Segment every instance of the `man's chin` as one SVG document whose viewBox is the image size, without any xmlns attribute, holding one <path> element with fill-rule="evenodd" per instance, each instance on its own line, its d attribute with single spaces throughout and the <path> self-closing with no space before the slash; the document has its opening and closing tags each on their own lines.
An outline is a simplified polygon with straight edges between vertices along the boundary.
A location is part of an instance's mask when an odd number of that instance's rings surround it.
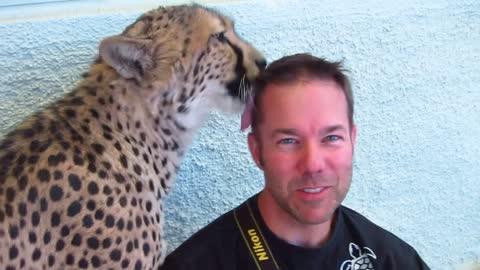
<svg viewBox="0 0 480 270">
<path fill-rule="evenodd" d="M 291 213 L 293 217 L 294 216 L 296 220 L 302 224 L 307 225 L 319 225 L 331 222 L 334 216 L 335 210 L 327 210 L 327 211 L 323 209 L 301 209 L 295 213 Z"/>
</svg>

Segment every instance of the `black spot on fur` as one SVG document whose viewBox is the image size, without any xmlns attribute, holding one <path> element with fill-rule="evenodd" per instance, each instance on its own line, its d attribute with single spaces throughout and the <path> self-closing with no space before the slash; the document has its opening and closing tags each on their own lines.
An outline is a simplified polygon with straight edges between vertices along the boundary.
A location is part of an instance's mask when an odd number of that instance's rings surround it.
<svg viewBox="0 0 480 270">
<path fill-rule="evenodd" d="M 90 237 L 88 238 L 87 239 L 87 244 L 89 248 L 95 250 L 99 248 L 99 239 L 98 241 L 97 237 Z"/>
<path fill-rule="evenodd" d="M 74 191 L 79 191 L 81 188 L 81 182 L 79 176 L 75 174 L 70 174 L 68 178 L 69 182 L 69 183 L 71 187 Z"/>
<path fill-rule="evenodd" d="M 38 197 L 38 191 L 36 187 L 34 186 L 32 186 L 29 190 L 27 197 L 29 202 L 33 204 L 34 203 L 35 203 Z"/>
<path fill-rule="evenodd" d="M 76 105 L 76 106 L 80 105 L 84 105 L 84 102 L 82 97 L 75 97 L 71 99 L 70 102 L 71 105 Z"/>
<path fill-rule="evenodd" d="M 110 254 L 110 259 L 114 261 L 119 261 L 121 258 L 121 251 L 118 249 L 113 249 Z"/>
<path fill-rule="evenodd" d="M 119 159 L 122 166 L 126 169 L 128 168 L 128 162 L 126 157 L 123 153 L 120 157 L 120 159 Z"/>
<path fill-rule="evenodd" d="M 83 217 L 82 222 L 83 227 L 87 228 L 87 229 L 92 227 L 93 225 L 93 220 L 91 216 L 89 215 L 87 215 Z"/>
<path fill-rule="evenodd" d="M 177 108 L 177 112 L 179 113 L 183 113 L 182 114 L 187 112 L 188 110 L 186 106 L 182 104 L 183 105 L 181 105 Z"/>
<path fill-rule="evenodd" d="M 102 248 L 107 249 L 111 246 L 112 242 L 111 242 L 110 238 L 105 238 L 102 242 Z"/>
<path fill-rule="evenodd" d="M 61 180 L 63 177 L 63 172 L 58 170 L 57 169 L 54 173 L 54 179 L 57 180 Z"/>
<path fill-rule="evenodd" d="M 94 109 L 90 109 L 90 112 L 93 117 L 97 119 L 99 119 L 100 116 L 99 115 L 98 111 L 97 111 Z"/>
<path fill-rule="evenodd" d="M 80 155 L 76 154 L 74 154 L 73 158 L 74 164 L 78 166 L 82 166 L 84 165 L 84 161 L 82 157 Z"/>
<path fill-rule="evenodd" d="M 98 175 L 101 179 L 104 179 L 108 176 L 107 175 L 106 171 L 102 170 L 99 170 Z"/>
<path fill-rule="evenodd" d="M 51 267 L 55 264 L 55 257 L 53 255 L 49 255 L 48 260 L 48 266 Z"/>
<path fill-rule="evenodd" d="M 76 116 L 76 111 L 72 109 L 66 109 L 65 112 L 65 116 L 66 114 L 67 118 L 75 118 Z"/>
<path fill-rule="evenodd" d="M 98 185 L 94 182 L 90 182 L 88 185 L 88 191 L 90 195 L 94 195 L 98 194 L 99 190 Z"/>
<path fill-rule="evenodd" d="M 48 207 L 48 202 L 46 198 L 42 198 L 40 201 L 40 210 L 43 212 L 47 211 Z"/>
<path fill-rule="evenodd" d="M 104 146 L 100 144 L 95 143 L 91 145 L 94 150 L 98 155 L 102 155 L 105 150 L 105 147 Z"/>
<path fill-rule="evenodd" d="M 62 237 L 65 237 L 69 235 L 70 233 L 70 228 L 66 225 L 65 225 L 61 228 L 60 232 Z"/>
<path fill-rule="evenodd" d="M 33 253 L 32 256 L 32 260 L 35 261 L 39 260 L 41 256 L 41 252 L 40 249 L 36 248 Z"/>
<path fill-rule="evenodd" d="M 5 203 L 5 212 L 8 217 L 13 217 L 13 211 L 14 213 L 12 205 L 7 203 L 6 205 Z"/>
<path fill-rule="evenodd" d="M 85 269 L 88 268 L 89 263 L 88 262 L 85 258 L 81 258 L 78 263 L 79 268 Z"/>
<path fill-rule="evenodd" d="M 37 150 L 38 150 L 40 146 L 40 142 L 38 140 L 34 140 L 30 142 L 29 149 L 32 152 L 37 152 Z"/>
<path fill-rule="evenodd" d="M 46 246 L 49 242 L 50 244 L 51 238 L 51 233 L 48 231 L 46 231 L 43 237 L 43 241 Z"/>
<path fill-rule="evenodd" d="M 123 218 L 120 218 L 117 222 L 116 227 L 117 225 L 117 228 L 121 231 L 123 230 L 125 226 L 125 222 L 124 222 Z"/>
<path fill-rule="evenodd" d="M 140 176 L 142 173 L 141 167 L 137 164 L 136 163 L 133 167 L 135 173 Z"/>
<path fill-rule="evenodd" d="M 88 169 L 91 173 L 95 173 L 97 170 L 97 169 L 94 163 L 89 163 L 88 168 Z"/>
<path fill-rule="evenodd" d="M 9 252 L 9 259 L 12 260 L 16 259 L 19 253 L 18 248 L 14 245 L 10 247 Z"/>
<path fill-rule="evenodd" d="M 37 241 L 37 237 L 35 233 L 36 232 L 30 232 L 29 235 L 29 240 L 30 244 L 35 244 Z"/>
<path fill-rule="evenodd" d="M 59 239 L 56 244 L 55 247 L 57 252 L 62 251 L 65 245 L 65 242 L 61 239 Z"/>
<path fill-rule="evenodd" d="M 50 223 L 51 221 L 51 226 L 54 227 L 58 226 L 60 224 L 61 220 L 60 214 L 57 212 L 53 212 L 51 216 Z"/>
<path fill-rule="evenodd" d="M 136 191 L 139 193 L 142 192 L 143 186 L 143 184 L 139 181 L 138 180 L 135 184 Z"/>
<path fill-rule="evenodd" d="M 140 260 L 138 259 L 135 264 L 134 269 L 137 270 L 141 270 L 142 268 L 142 264 Z"/>
<path fill-rule="evenodd" d="M 114 147 L 119 151 L 123 150 L 122 149 L 121 144 L 117 141 L 116 143 L 115 141 Z"/>
<path fill-rule="evenodd" d="M 146 209 L 149 213 L 152 209 L 152 204 L 149 200 L 146 204 Z"/>
<path fill-rule="evenodd" d="M 36 211 L 32 213 L 31 219 L 31 223 L 34 227 L 38 226 L 38 225 L 40 221 L 40 214 Z"/>
<path fill-rule="evenodd" d="M 50 155 L 48 158 L 48 162 L 49 166 L 53 167 L 57 166 L 61 163 L 65 162 L 66 158 L 66 156 L 62 153 L 58 153 L 55 155 Z"/>
<path fill-rule="evenodd" d="M 68 265 L 73 265 L 74 263 L 75 258 L 74 258 L 73 254 L 69 253 L 70 254 L 67 254 L 65 263 Z"/>
<path fill-rule="evenodd" d="M 7 202 L 8 202 L 12 203 L 15 198 L 16 191 L 12 188 L 10 187 L 6 189 L 6 196 Z"/>
<path fill-rule="evenodd" d="M 62 199 L 64 192 L 63 194 L 63 190 L 60 186 L 56 185 L 53 185 L 50 190 L 50 197 L 52 201 L 58 201 Z"/>
<path fill-rule="evenodd" d="M 68 206 L 67 211 L 67 215 L 70 217 L 72 217 L 76 215 L 80 212 L 82 207 L 79 201 L 74 201 Z"/>
<path fill-rule="evenodd" d="M 18 208 L 18 213 L 23 217 L 25 217 L 27 214 L 27 208 L 26 204 L 22 202 L 23 203 L 19 203 Z"/>
<path fill-rule="evenodd" d="M 109 197 L 108 196 L 106 205 L 109 207 L 113 206 L 114 201 L 113 197 Z"/>
<path fill-rule="evenodd" d="M 114 175 L 115 180 L 119 183 L 124 183 L 125 181 L 125 179 L 123 175 L 116 173 Z"/>
<path fill-rule="evenodd" d="M 99 258 L 99 257 L 94 255 L 93 257 L 92 255 L 91 262 L 92 266 L 97 267 L 101 266 L 101 262 Z"/>
<path fill-rule="evenodd" d="M 148 255 L 150 251 L 150 245 L 149 247 L 148 243 L 144 243 L 143 246 L 143 251 L 145 256 L 149 256 Z"/>
<path fill-rule="evenodd" d="M 26 139 L 31 138 L 35 136 L 35 131 L 33 129 L 29 128 L 21 130 L 20 131 L 20 135 L 21 133 L 22 137 Z"/>
<path fill-rule="evenodd" d="M 111 134 L 111 133 L 104 132 L 103 135 L 104 138 L 110 141 L 114 139 L 113 138 Z"/>
<path fill-rule="evenodd" d="M 18 227 L 14 225 L 10 225 L 9 230 L 9 234 L 12 239 L 16 239 L 18 236 L 19 232 Z"/>
</svg>

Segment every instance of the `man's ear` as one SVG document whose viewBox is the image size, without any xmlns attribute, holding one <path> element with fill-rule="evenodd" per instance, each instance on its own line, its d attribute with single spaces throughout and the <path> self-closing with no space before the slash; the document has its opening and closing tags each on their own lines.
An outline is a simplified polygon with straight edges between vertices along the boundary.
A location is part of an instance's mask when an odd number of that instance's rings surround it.
<svg viewBox="0 0 480 270">
<path fill-rule="evenodd" d="M 113 36 L 105 39 L 101 42 L 99 49 L 100 56 L 107 64 L 113 68 L 123 77 L 127 79 L 135 78 L 138 82 L 143 77 L 146 71 L 150 70 L 154 66 L 151 47 L 152 41 L 145 39 L 132 38 L 121 36 Z"/>
<path fill-rule="evenodd" d="M 264 164 L 260 147 L 261 147 L 260 143 L 258 142 L 256 137 L 251 131 L 248 135 L 248 142 L 249 148 L 251 155 L 257 166 L 258 167 L 262 170 L 263 170 L 263 166 Z"/>
<path fill-rule="evenodd" d="M 352 145 L 352 150 L 354 149 L 356 141 L 357 130 L 357 126 L 356 125 L 352 125 L 350 133 L 350 138 Z"/>
</svg>

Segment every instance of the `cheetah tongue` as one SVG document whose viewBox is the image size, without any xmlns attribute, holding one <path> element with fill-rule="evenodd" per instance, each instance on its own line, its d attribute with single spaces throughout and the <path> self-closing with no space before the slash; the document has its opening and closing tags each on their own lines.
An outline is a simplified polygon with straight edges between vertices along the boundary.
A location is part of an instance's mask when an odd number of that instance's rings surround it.
<svg viewBox="0 0 480 270">
<path fill-rule="evenodd" d="M 253 98 L 250 97 L 247 102 L 241 117 L 241 131 L 243 131 L 247 129 L 251 124 L 252 120 L 253 108 Z"/>
</svg>

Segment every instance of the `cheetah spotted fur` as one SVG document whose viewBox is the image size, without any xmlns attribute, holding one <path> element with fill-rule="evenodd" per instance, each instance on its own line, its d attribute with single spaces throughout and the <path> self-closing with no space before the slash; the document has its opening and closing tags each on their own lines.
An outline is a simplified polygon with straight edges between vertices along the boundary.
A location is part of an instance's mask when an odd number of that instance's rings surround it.
<svg viewBox="0 0 480 270">
<path fill-rule="evenodd" d="M 246 90 L 266 63 L 259 52 L 236 34 L 230 19 L 215 11 L 198 5 L 159 7 L 142 15 L 121 34 L 104 39 L 99 45 L 99 55 L 83 78 L 69 94 L 23 121 L 0 142 L 0 269 L 159 269 L 166 254 L 163 227 L 164 219 L 163 206 L 165 197 L 171 189 L 182 158 L 195 132 L 212 109 L 229 112 L 240 112 L 248 95 Z"/>
</svg>

